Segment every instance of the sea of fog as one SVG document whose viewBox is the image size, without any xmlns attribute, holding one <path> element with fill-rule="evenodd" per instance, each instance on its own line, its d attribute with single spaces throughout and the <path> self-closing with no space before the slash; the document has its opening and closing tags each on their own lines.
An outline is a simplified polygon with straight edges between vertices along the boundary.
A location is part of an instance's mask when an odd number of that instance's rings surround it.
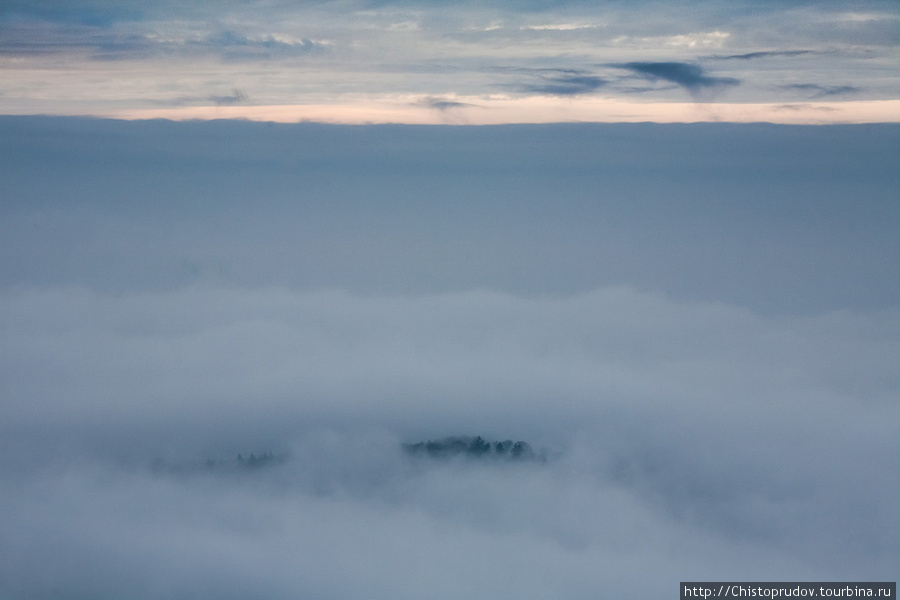
<svg viewBox="0 0 900 600">
<path fill-rule="evenodd" d="M 671 598 L 682 581 L 893 581 L 900 566 L 900 414 L 897 361 L 900 352 L 897 127 L 583 126 L 440 128 L 94 121 L 78 119 L 1 118 L 0 140 L 0 597 L 15 599 L 523 599 Z"/>
</svg>

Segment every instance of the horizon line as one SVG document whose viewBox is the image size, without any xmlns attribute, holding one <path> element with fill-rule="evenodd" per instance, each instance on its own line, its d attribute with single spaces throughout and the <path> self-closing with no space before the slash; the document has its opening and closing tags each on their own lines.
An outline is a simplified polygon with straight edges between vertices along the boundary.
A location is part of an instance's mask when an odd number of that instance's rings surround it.
<svg viewBox="0 0 900 600">
<path fill-rule="evenodd" d="M 872 124 L 900 123 L 900 100 L 827 102 L 729 103 L 669 102 L 640 103 L 600 98 L 563 98 L 548 96 L 521 98 L 499 97 L 435 97 L 417 95 L 358 99 L 342 103 L 261 105 L 206 106 L 123 109 L 84 107 L 62 111 L 0 110 L 0 115 L 12 116 L 83 117 L 131 121 L 162 119 L 173 121 L 219 120 L 244 120 L 260 122 L 342 124 L 351 125 L 405 124 L 410 125 L 493 125 L 573 123 L 761 123 L 803 125 Z"/>
</svg>

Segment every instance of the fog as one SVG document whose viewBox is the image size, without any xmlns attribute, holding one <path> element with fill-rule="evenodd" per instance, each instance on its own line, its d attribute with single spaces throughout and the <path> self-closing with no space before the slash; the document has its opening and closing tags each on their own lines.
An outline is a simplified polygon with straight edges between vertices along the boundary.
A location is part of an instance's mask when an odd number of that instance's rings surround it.
<svg viewBox="0 0 900 600">
<path fill-rule="evenodd" d="M 406 298 L 191 288 L 178 292 L 110 297 L 77 289 L 5 293 L 3 377 L 6 397 L 29 400 L 5 403 L 2 429 L 5 584 L 12 595 L 39 597 L 56 589 L 89 597 L 321 597 L 447 597 L 488 594 L 500 597 L 588 597 L 600 590 L 632 591 L 636 577 L 651 595 L 667 594 L 679 579 L 874 579 L 887 577 L 897 563 L 896 345 L 898 313 L 772 319 L 724 305 L 681 304 L 618 287 L 558 300 L 525 300 L 506 294 L 474 293 Z M 544 463 L 414 460 L 401 452 L 401 444 L 459 433 L 524 439 L 549 455 Z M 206 461 L 275 452 L 285 460 L 251 472 L 205 468 Z"/>
<path fill-rule="evenodd" d="M 617 190 L 669 190 L 673 204 L 662 216 L 629 210 L 628 198 L 587 201 L 590 176 L 574 176 L 570 193 L 614 216 L 591 223 L 614 238 L 591 246 L 583 219 L 554 221 L 551 215 L 580 206 L 568 195 L 541 195 L 571 172 L 551 163 L 544 186 L 511 200 L 497 183 L 527 176 L 529 150 L 507 158 L 506 176 L 458 157 L 461 189 L 432 160 L 457 136 L 505 136 L 504 131 L 320 130 L 333 144 L 334 163 L 305 172 L 311 180 L 333 172 L 349 181 L 314 199 L 266 184 L 266 198 L 192 196 L 205 181 L 232 177 L 233 164 L 178 167 L 173 154 L 214 152 L 196 145 L 66 151 L 64 127 L 86 127 L 98 136 L 111 126 L 130 136 L 143 125 L 67 122 L 25 134 L 20 120 L 8 131 L 30 141 L 2 185 L 5 240 L 0 307 L 0 595 L 12 598 L 522 598 L 671 597 L 681 580 L 892 581 L 900 564 L 900 480 L 898 380 L 900 317 L 896 293 L 890 160 L 862 155 L 824 204 L 814 204 L 822 183 L 773 176 L 764 183 L 783 204 L 747 209 L 741 200 L 720 198 L 703 218 L 684 178 L 661 176 L 659 167 L 609 167 L 613 152 L 579 160 L 605 168 Z M 449 436 L 526 441 L 541 458 L 525 461 L 411 456 L 402 446 Z M 333 136 L 389 135 L 424 146 L 381 158 L 378 178 L 358 170 L 380 160 Z M 515 272 L 517 244 L 536 255 L 570 256 L 574 268 L 554 277 L 554 260 L 531 264 L 518 278 L 486 285 L 492 270 Z M 360 231 L 360 252 L 323 252 L 318 279 L 309 272 L 308 239 L 349 239 Z M 761 153 L 729 176 L 732 183 L 783 169 Z M 673 128 L 636 128 L 658 158 L 673 148 Z M 384 262 L 395 253 L 434 267 L 433 280 L 407 279 L 409 271 Z M 222 271 L 187 278 L 172 258 L 205 256 L 204 270 L 221 259 Z M 470 230 L 478 250 L 470 269 L 453 254 L 455 234 Z M 434 200 L 462 193 L 480 180 L 486 190 L 457 212 Z M 422 202 L 396 204 L 390 174 L 402 187 L 422 178 Z M 592 269 L 605 248 L 619 248 L 629 269 Z M 137 158 L 142 188 L 105 161 Z M 673 241 L 664 275 L 650 267 L 667 252 L 651 245 L 655 231 Z M 577 139 L 580 129 L 549 129 L 559 143 L 604 145 Z M 725 125 L 709 156 L 742 141 Z M 815 133 L 842 136 L 864 149 L 865 128 Z M 862 177 L 872 193 L 865 199 L 841 195 Z M 516 206 L 525 235 L 504 219 L 506 201 Z M 788 295 L 767 266 L 796 278 Z M 273 172 L 242 157 L 247 178 Z M 756 141 L 771 146 L 786 130 L 776 128 Z M 61 153 L 43 163 L 35 158 L 53 146 Z M 415 156 L 432 166 L 413 177 Z M 780 265 L 763 257 L 779 244 Z M 831 163 L 811 158 L 806 173 Z M 444 249 L 447 262 L 427 258 Z M 691 213 L 676 220 L 676 204 Z"/>
<path fill-rule="evenodd" d="M 900 306 L 900 282 L 893 274 L 900 254 L 897 155 L 898 125 L 819 127 L 718 124 L 694 125 L 591 125 L 452 127 L 282 125 L 228 121 L 184 123 L 0 117 L 0 209 L 1 287 L 81 285 L 111 293 L 176 289 L 195 282 L 257 288 L 268 286 L 387 295 L 489 290 L 532 296 L 586 293 L 611 285 L 629 285 L 682 300 L 720 301 L 767 313 L 806 313 L 845 309 L 879 309 Z"/>
</svg>

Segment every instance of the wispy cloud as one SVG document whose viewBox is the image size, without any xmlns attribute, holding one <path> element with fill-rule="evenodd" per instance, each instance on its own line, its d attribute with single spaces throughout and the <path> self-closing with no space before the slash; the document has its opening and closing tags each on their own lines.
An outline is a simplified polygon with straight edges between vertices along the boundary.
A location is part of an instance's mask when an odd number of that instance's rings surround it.
<svg viewBox="0 0 900 600">
<path fill-rule="evenodd" d="M 187 49 L 196 48 L 221 52 L 226 59 L 237 60 L 256 60 L 264 58 L 271 58 L 294 57 L 322 51 L 326 46 L 322 43 L 307 39 L 302 39 L 287 41 L 279 39 L 272 35 L 266 35 L 259 37 L 252 37 L 230 30 L 226 30 L 206 37 L 199 40 L 190 40 L 184 44 Z"/>
<path fill-rule="evenodd" d="M 808 84 L 792 84 L 780 86 L 784 90 L 801 93 L 807 97 L 813 99 L 862 93 L 863 89 L 855 86 L 845 85 L 825 86 L 817 84 Z"/>
<path fill-rule="evenodd" d="M 243 90 L 235 89 L 231 94 L 219 95 L 211 95 L 207 97 L 218 106 L 230 106 L 245 103 L 249 100 L 249 96 Z"/>
<path fill-rule="evenodd" d="M 76 54 L 103 61 L 151 60 L 155 58 L 175 56 L 190 58 L 206 56 L 217 56 L 229 61 L 253 61 L 292 58 L 322 52 L 329 47 L 328 43 L 305 38 L 285 39 L 269 34 L 253 37 L 230 29 L 201 35 L 185 34 L 178 36 L 162 36 L 154 32 L 140 31 L 135 32 L 113 31 L 106 28 L 48 24 L 38 28 L 14 26 L 0 43 L 0 55 L 21 56 Z"/>
<path fill-rule="evenodd" d="M 749 60 L 769 58 L 788 57 L 792 57 L 818 53 L 816 51 L 808 50 L 775 50 L 771 51 L 759 51 L 740 54 L 728 55 L 714 55 L 707 58 L 725 60 Z"/>
<path fill-rule="evenodd" d="M 417 102 L 417 105 L 424 106 L 442 111 L 447 111 L 455 109 L 459 109 L 477 106 L 475 103 L 464 102 L 438 97 L 428 97 Z"/>
<path fill-rule="evenodd" d="M 739 79 L 728 77 L 715 77 L 707 75 L 704 69 L 698 64 L 683 62 L 631 62 L 614 66 L 630 71 L 643 78 L 653 81 L 664 81 L 676 84 L 695 96 L 705 92 L 718 91 L 741 84 Z"/>
<path fill-rule="evenodd" d="M 837 108 L 830 106 L 821 106 L 803 103 L 792 103 L 790 104 L 784 104 L 773 107 L 774 110 L 794 112 L 834 112 L 839 110 Z"/>
<path fill-rule="evenodd" d="M 585 71 L 568 69 L 539 69 L 541 70 L 521 71 L 530 73 L 539 81 L 535 82 L 519 84 L 518 89 L 527 93 L 566 96 L 572 96 L 592 93 L 607 85 L 608 81 L 604 78 L 597 76 Z"/>
</svg>

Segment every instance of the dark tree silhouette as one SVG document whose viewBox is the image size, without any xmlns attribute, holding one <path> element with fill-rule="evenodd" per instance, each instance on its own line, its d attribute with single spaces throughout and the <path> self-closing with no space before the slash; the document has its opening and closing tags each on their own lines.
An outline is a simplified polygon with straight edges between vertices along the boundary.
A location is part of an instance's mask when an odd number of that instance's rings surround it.
<svg viewBox="0 0 900 600">
<path fill-rule="evenodd" d="M 527 442 L 509 440 L 490 442 L 486 441 L 482 436 L 468 437 L 461 437 L 457 436 L 422 442 L 403 444 L 403 449 L 408 455 L 438 459 L 447 459 L 460 456 L 476 459 L 488 458 L 524 461 L 525 460 L 536 460 L 538 457 Z"/>
</svg>

